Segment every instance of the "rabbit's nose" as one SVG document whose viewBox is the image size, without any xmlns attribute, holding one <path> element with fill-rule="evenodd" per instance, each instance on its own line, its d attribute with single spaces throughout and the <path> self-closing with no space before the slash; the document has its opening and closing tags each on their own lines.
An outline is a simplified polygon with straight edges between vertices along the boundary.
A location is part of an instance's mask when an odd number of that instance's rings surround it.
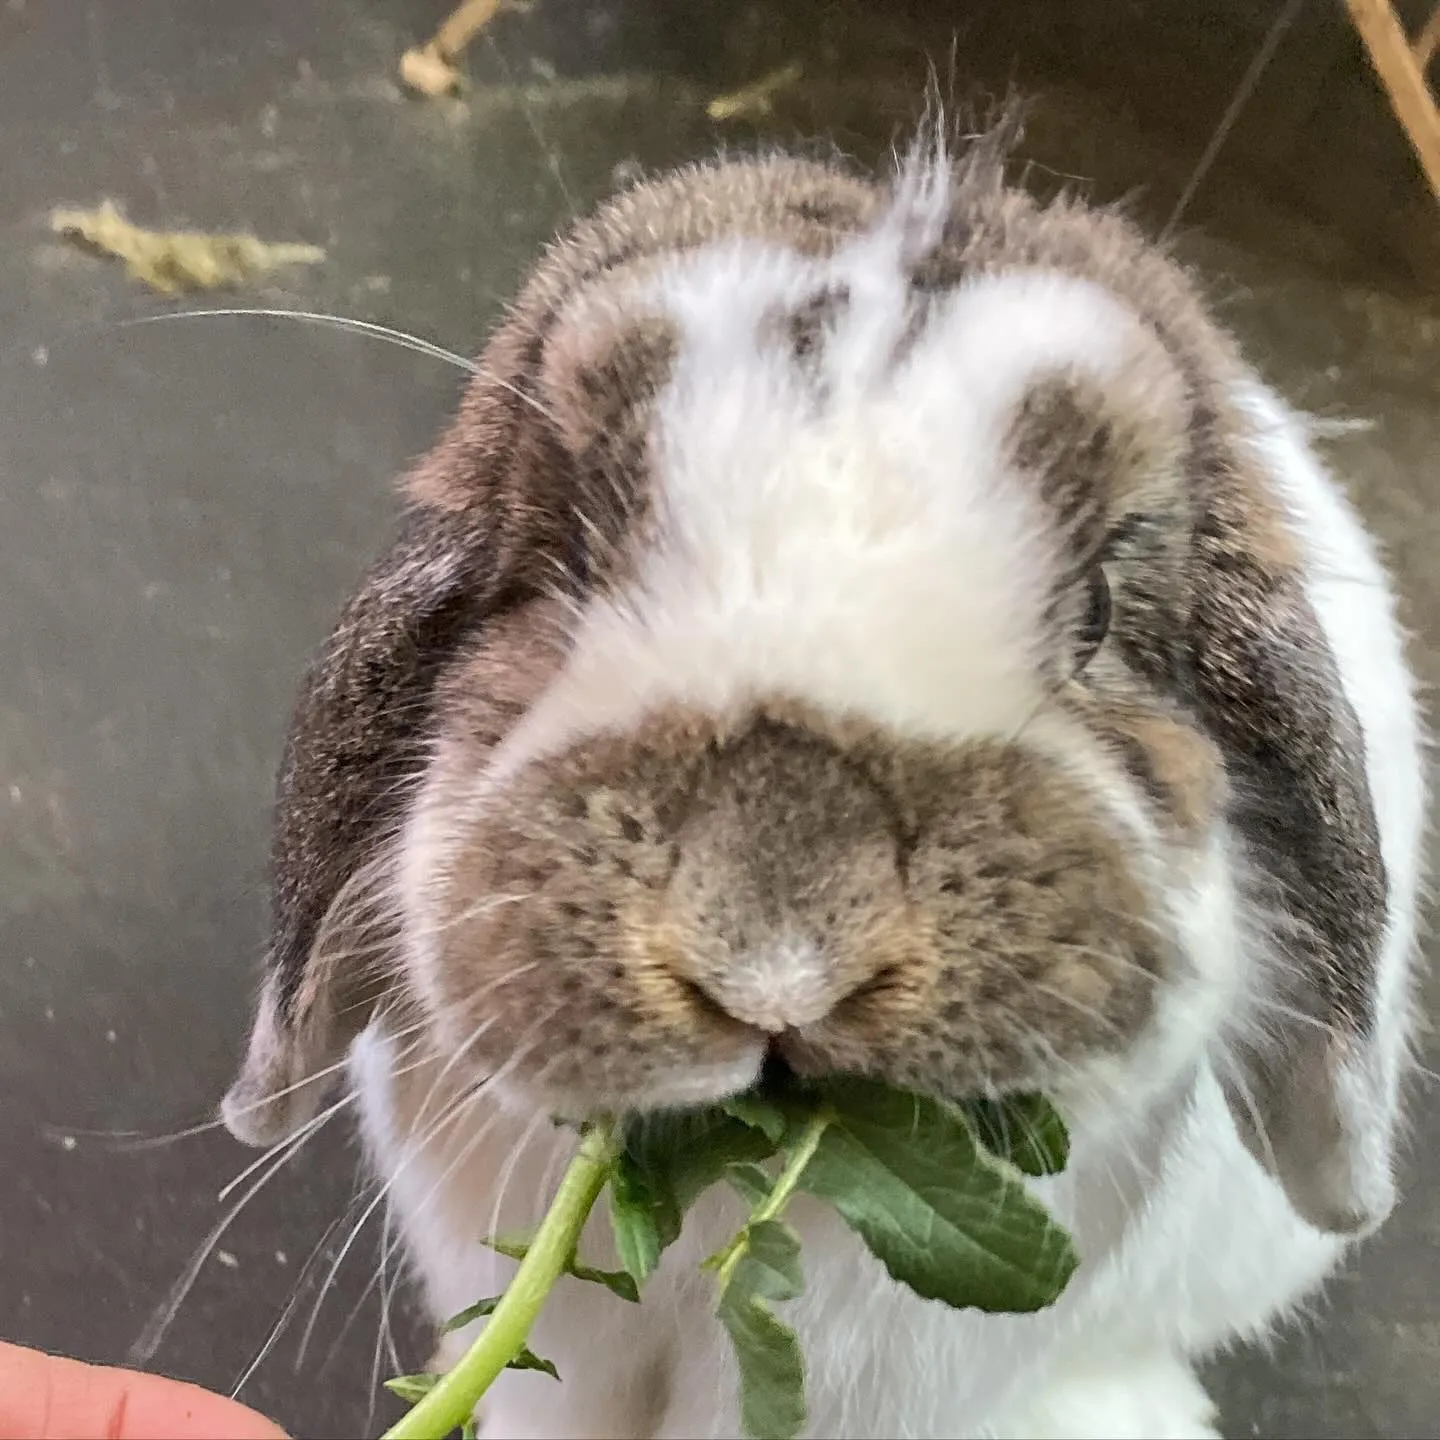
<svg viewBox="0 0 1440 1440">
<path fill-rule="evenodd" d="M 833 967 L 826 964 L 817 942 L 801 937 L 771 939 L 756 946 L 750 953 L 735 956 L 724 970 L 696 977 L 696 983 L 714 1004 L 738 1021 L 772 1035 L 819 1022 L 846 996 Z"/>
</svg>

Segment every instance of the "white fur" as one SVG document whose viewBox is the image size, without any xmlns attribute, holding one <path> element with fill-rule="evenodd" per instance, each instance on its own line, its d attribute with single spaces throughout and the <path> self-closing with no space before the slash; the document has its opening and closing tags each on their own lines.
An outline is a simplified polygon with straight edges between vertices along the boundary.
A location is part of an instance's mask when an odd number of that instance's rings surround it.
<svg viewBox="0 0 1440 1440">
<path fill-rule="evenodd" d="M 634 589 L 589 611 L 559 679 L 516 731 L 475 793 L 580 733 L 628 726 L 654 705 L 685 701 L 722 711 L 758 691 L 784 691 L 916 734 L 1010 734 L 1033 718 L 1038 695 L 1031 656 L 1050 545 L 1024 486 L 1005 470 L 999 430 L 1009 405 L 1041 367 L 1080 364 L 1102 374 L 1125 355 L 1135 325 L 1099 290 L 1052 275 L 1003 276 L 963 287 L 897 372 L 883 359 L 898 332 L 897 274 L 911 231 L 896 222 L 822 264 L 735 243 L 673 260 L 647 296 L 683 324 L 680 357 L 660 406 L 652 464 L 659 489 L 659 530 Z M 1091 1068 L 1071 1087 L 1072 1167 L 1035 1188 L 1074 1234 L 1083 1266 L 1056 1306 L 1033 1316 L 984 1316 L 923 1301 L 891 1280 L 831 1212 L 799 1200 L 790 1215 L 803 1233 L 807 1291 L 784 1309 L 808 1356 L 813 1436 L 1208 1436 L 1215 1420 L 1190 1363 L 1234 1337 L 1263 1332 L 1325 1277 L 1345 1247 L 1306 1226 L 1242 1144 L 1203 1048 L 1259 963 L 1238 923 L 1230 837 L 1220 832 L 1172 885 L 1171 913 L 1194 973 L 1168 991 L 1141 1051 Z M 636 1310 L 596 1288 L 567 1282 L 533 1337 L 566 1380 L 508 1371 L 490 1392 L 486 1436 L 734 1437 L 739 1432 L 734 1374 L 700 1262 L 737 1223 L 732 1197 L 705 1196 Z M 1276 400 L 1249 390 L 1262 455 L 1312 560 L 1311 594 L 1369 744 L 1369 767 L 1392 889 L 1376 1062 L 1391 1109 L 1399 1077 L 1421 832 L 1417 723 L 1386 582 L 1367 537 Z M 482 1232 L 532 1223 L 558 1159 L 550 1130 L 484 1104 L 425 1144 L 406 1134 L 391 1042 L 373 1030 L 354 1049 L 366 1135 L 436 1316 L 498 1290 L 509 1267 L 477 1242 Z M 855 297 L 820 390 L 806 385 L 764 334 L 764 316 L 842 278 Z M 1105 797 L 1115 793 L 1102 756 L 1076 752 L 1070 763 Z M 1041 724 L 1034 742 L 1058 754 L 1064 745 Z M 1116 815 L 1143 837 L 1150 827 L 1138 811 Z M 588 1239 L 603 1264 L 605 1236 Z"/>
<path fill-rule="evenodd" d="M 1034 716 L 1043 695 L 1036 667 L 1042 614 L 1060 540 L 1031 482 L 1011 471 L 1004 443 L 1018 403 L 1040 376 L 1077 368 L 1104 378 L 1154 342 L 1112 296 L 1090 283 L 1043 270 L 979 278 L 938 305 L 919 341 L 898 366 L 890 363 L 907 319 L 903 228 L 883 226 L 825 262 L 750 241 L 726 242 L 679 257 L 625 299 L 639 311 L 657 309 L 679 327 L 681 346 L 655 418 L 651 457 L 658 523 L 633 586 L 587 607 L 561 673 L 496 755 L 490 775 L 500 779 L 592 732 L 629 729 L 646 713 L 675 702 L 725 716 L 759 695 L 796 695 L 831 711 L 865 716 L 901 735 L 956 738 L 1012 734 Z M 822 379 L 806 379 L 767 321 L 842 283 L 851 297 L 824 352 Z"/>
</svg>

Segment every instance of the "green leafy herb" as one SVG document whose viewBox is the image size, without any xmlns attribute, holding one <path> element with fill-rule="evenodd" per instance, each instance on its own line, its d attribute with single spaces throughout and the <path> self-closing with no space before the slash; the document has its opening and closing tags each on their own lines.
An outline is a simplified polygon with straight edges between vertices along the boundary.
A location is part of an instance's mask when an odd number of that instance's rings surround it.
<svg viewBox="0 0 1440 1440">
<path fill-rule="evenodd" d="M 507 1362 L 506 1368 L 518 1370 L 531 1370 L 543 1372 L 558 1381 L 560 1377 L 558 1370 L 553 1362 L 538 1356 L 526 1346 L 522 1345 L 513 1358 Z"/>
<path fill-rule="evenodd" d="M 728 1166 L 728 1177 L 751 1192 L 753 1207 L 749 1221 L 726 1247 L 704 1263 L 717 1273 L 718 1302 L 716 1314 L 731 1339 L 739 1370 L 742 1425 L 748 1435 L 789 1440 L 805 1423 L 804 1363 L 795 1332 L 774 1314 L 769 1302 L 795 1299 L 803 1289 L 799 1239 L 778 1217 L 797 1189 L 829 1122 L 823 1110 L 799 1134 L 773 1184 L 759 1167 L 742 1163 Z"/>
<path fill-rule="evenodd" d="M 589 1127 L 561 1181 L 553 1203 L 530 1243 L 511 1283 L 490 1314 L 486 1326 L 460 1361 L 386 1432 L 385 1440 L 441 1440 L 470 1419 L 482 1395 L 506 1367 L 530 1354 L 524 1344 L 547 1295 L 573 1260 L 586 1219 L 614 1170 L 618 1149 L 617 1127 L 607 1124 Z"/>
<path fill-rule="evenodd" d="M 558 1372 L 524 1343 L 545 1296 L 562 1275 L 601 1285 L 631 1301 L 680 1233 L 686 1212 L 700 1195 L 722 1179 L 749 1205 L 749 1216 L 733 1238 L 704 1264 L 716 1279 L 716 1317 L 730 1338 L 739 1365 L 741 1425 L 755 1440 L 788 1440 L 805 1426 L 804 1363 L 798 1338 L 774 1308 L 802 1294 L 800 1239 L 782 1217 L 792 1198 L 802 1190 L 831 1204 L 894 1278 L 928 1298 L 989 1311 L 1029 1312 L 1054 1302 L 1075 1270 L 1077 1259 L 1069 1238 L 1030 1193 L 1023 1177 L 1055 1174 L 1069 1158 L 1065 1127 L 1056 1112 L 1039 1096 L 955 1106 L 856 1078 L 838 1078 L 816 1088 L 797 1085 L 741 1096 L 704 1109 L 590 1128 L 534 1238 L 488 1242 L 520 1265 L 506 1295 L 476 1302 L 446 1328 L 487 1320 L 477 1341 L 448 1376 L 409 1376 L 387 1383 L 394 1392 L 417 1403 L 384 1440 L 437 1440 L 468 1421 L 484 1391 L 505 1367 Z M 577 1261 L 577 1244 L 589 1213 L 607 1187 L 612 1231 L 622 1271 L 598 1270 Z"/>
<path fill-rule="evenodd" d="M 1027 1095 L 1012 1098 L 1003 1102 L 985 1101 L 967 1103 L 964 1109 L 975 1126 L 977 1137 L 988 1150 L 1012 1163 L 1027 1175 L 1038 1177 L 1059 1174 L 1068 1162 L 1068 1137 L 1063 1123 L 1053 1108 L 1040 1096 Z"/>
<path fill-rule="evenodd" d="M 680 1213 L 668 1185 L 656 1190 L 640 1165 L 627 1153 L 622 1152 L 615 1162 L 610 1178 L 610 1217 L 617 1254 L 624 1269 L 639 1287 L 658 1265 L 661 1252 L 679 1233 Z"/>
<path fill-rule="evenodd" d="M 1019 1174 L 980 1146 L 963 1111 L 940 1102 L 899 1092 L 868 1081 L 843 1079 L 826 1088 L 833 1116 L 802 1179 L 806 1190 L 831 1202 L 895 1278 L 925 1297 L 993 1312 L 1036 1310 L 1054 1302 L 1078 1263 L 1069 1239 L 1025 1188 Z"/>
<path fill-rule="evenodd" d="M 730 1164 L 762 1161 L 774 1154 L 776 1146 L 766 1132 L 718 1107 L 643 1118 L 628 1127 L 622 1164 L 632 1166 L 643 1176 L 654 1199 L 667 1213 L 673 1207 L 673 1233 L 668 1223 L 661 1227 L 666 1246 L 678 1236 L 680 1220 L 698 1196 L 721 1178 Z"/>
<path fill-rule="evenodd" d="M 601 1285 L 620 1297 L 633 1303 L 639 1303 L 639 1292 L 635 1278 L 626 1271 L 605 1271 L 584 1264 L 572 1256 L 563 1272 L 579 1280 Z M 524 1261 L 531 1243 L 530 1239 L 497 1237 L 485 1242 L 491 1249 L 508 1258 L 518 1261 Z"/>
<path fill-rule="evenodd" d="M 413 1404 L 429 1393 L 440 1381 L 440 1375 L 428 1373 L 417 1374 L 395 1377 L 384 1382 L 386 1388 L 401 1399 Z"/>
<path fill-rule="evenodd" d="M 498 1306 L 502 1297 L 491 1297 L 479 1301 L 447 1320 L 441 1328 L 441 1333 L 453 1333 L 478 1319 L 490 1317 Z M 522 1344 L 513 1357 L 506 1362 L 505 1368 L 542 1371 L 559 1380 L 558 1370 L 552 1362 L 536 1355 L 526 1346 Z M 406 1381 L 417 1380 L 425 1381 L 424 1394 L 431 1390 L 438 1377 L 428 1375 L 419 1377 L 403 1377 Z M 419 1395 L 403 1397 L 418 1399 Z M 594 1272 L 597 1276 L 603 1272 Z"/>
<path fill-rule="evenodd" d="M 501 1297 L 493 1297 L 480 1300 L 448 1319 L 441 1327 L 441 1334 L 451 1333 L 465 1327 L 477 1319 L 489 1317 L 498 1305 Z"/>
<path fill-rule="evenodd" d="M 720 1108 L 728 1115 L 763 1133 L 772 1144 L 778 1145 L 786 1133 L 789 1121 L 785 1111 L 773 1101 L 755 1093 L 748 1093 L 721 1102 Z"/>
<path fill-rule="evenodd" d="M 751 1244 L 721 1296 L 716 1313 L 731 1341 L 739 1367 L 742 1426 L 748 1435 L 786 1440 L 799 1432 L 806 1420 L 803 1358 L 795 1332 L 775 1315 L 766 1302 L 793 1298 L 801 1289 L 798 1238 L 781 1222 L 771 1220 L 751 1228 Z"/>
<path fill-rule="evenodd" d="M 758 1164 L 741 1163 L 728 1166 L 724 1177 L 754 1209 L 770 1196 L 773 1185 L 773 1177 Z"/>
</svg>

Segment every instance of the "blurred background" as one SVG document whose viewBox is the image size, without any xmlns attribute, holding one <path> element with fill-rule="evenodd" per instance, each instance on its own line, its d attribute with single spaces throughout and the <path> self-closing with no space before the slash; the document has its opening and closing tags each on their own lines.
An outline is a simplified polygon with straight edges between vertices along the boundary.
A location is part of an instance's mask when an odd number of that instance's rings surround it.
<svg viewBox="0 0 1440 1440">
<path fill-rule="evenodd" d="M 1124 200 L 1156 229 L 1167 222 L 1281 6 L 1271 0 L 519 0 L 504 7 L 464 57 L 470 83 L 460 98 L 423 99 L 401 88 L 398 59 L 445 18 L 432 0 L 0 0 L 0 1336 L 105 1361 L 121 1361 L 244 1186 L 216 1196 L 253 1158 L 215 1130 L 139 1147 L 104 1131 L 164 1136 L 211 1118 L 241 1045 L 263 932 L 268 804 L 286 713 L 304 662 L 390 523 L 393 475 L 437 433 L 464 376 L 445 362 L 314 325 L 241 317 L 129 323 L 171 311 L 235 304 L 334 313 L 408 330 L 472 354 L 538 248 L 561 225 L 642 168 L 787 141 L 879 159 L 916 119 L 932 72 L 943 96 L 980 108 L 1017 87 L 1036 101 L 1021 152 L 1027 183 Z M 1291 400 L 1333 422 L 1332 456 L 1397 563 L 1421 674 L 1434 681 L 1440 606 L 1440 213 L 1338 0 L 1299 2 L 1237 123 L 1187 203 L 1177 236 L 1228 321 Z M 408 1370 L 427 1358 L 350 1136 L 334 1124 L 259 1191 L 207 1256 L 150 1364 L 228 1391 L 273 1338 L 242 1395 L 303 1436 L 374 1434 L 395 1409 L 372 1385 L 387 1328 Z M 1440 1121 L 1429 1089 L 1420 1098 L 1404 1208 L 1270 1357 L 1236 1354 L 1217 1368 L 1228 1433 L 1312 1438 L 1440 1435 Z M 324 247 L 326 259 L 234 293 L 167 303 L 49 231 L 50 209 L 112 198 L 145 226 L 245 231 Z M 781 71 L 788 79 L 726 121 L 711 118 L 711 100 Z M 1429 6 L 1398 7 L 1414 28 Z"/>
</svg>

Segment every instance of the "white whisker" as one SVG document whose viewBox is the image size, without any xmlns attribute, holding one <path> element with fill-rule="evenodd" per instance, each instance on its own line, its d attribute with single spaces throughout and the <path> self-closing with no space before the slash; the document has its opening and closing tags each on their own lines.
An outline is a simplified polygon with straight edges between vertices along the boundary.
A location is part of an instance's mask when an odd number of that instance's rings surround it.
<svg viewBox="0 0 1440 1440">
<path fill-rule="evenodd" d="M 230 1392 L 231 1399 L 237 1398 L 275 1346 L 299 1305 L 305 1279 L 322 1249 L 346 1218 L 342 1216 L 331 1221 L 314 1247 L 299 1274 L 290 1296 L 262 1344 L 235 1382 Z"/>
<path fill-rule="evenodd" d="M 338 1100 L 310 1120 L 297 1132 L 282 1139 L 244 1167 L 240 1172 L 220 1189 L 215 1198 L 220 1204 L 253 1173 L 264 1165 L 281 1149 L 291 1144 L 298 1138 L 306 1137 L 336 1113 L 354 1100 L 354 1092 L 348 1092 Z"/>
<path fill-rule="evenodd" d="M 270 1169 L 259 1177 L 211 1230 L 129 1351 L 126 1363 L 135 1368 L 143 1367 L 153 1356 L 178 1311 L 219 1241 L 242 1210 L 339 1108 L 338 1103 L 310 1121 L 279 1147 L 282 1152 L 274 1159 Z M 265 1158 L 274 1156 L 274 1149 Z"/>
<path fill-rule="evenodd" d="M 132 318 L 116 322 L 123 328 L 188 319 L 209 318 L 247 318 L 288 319 L 375 338 L 415 353 L 443 361 L 474 375 L 481 374 L 481 367 L 471 360 L 424 338 L 382 324 L 334 314 L 265 307 L 218 307 L 185 310 Z"/>
<path fill-rule="evenodd" d="M 217 307 L 169 312 L 155 315 L 133 317 L 115 323 L 122 328 L 199 318 L 254 318 L 291 320 L 370 337 L 412 352 L 447 363 L 498 386 L 553 424 L 554 415 L 539 399 L 512 382 L 487 370 L 473 361 L 434 342 L 382 324 L 334 314 L 267 307 Z"/>
</svg>

